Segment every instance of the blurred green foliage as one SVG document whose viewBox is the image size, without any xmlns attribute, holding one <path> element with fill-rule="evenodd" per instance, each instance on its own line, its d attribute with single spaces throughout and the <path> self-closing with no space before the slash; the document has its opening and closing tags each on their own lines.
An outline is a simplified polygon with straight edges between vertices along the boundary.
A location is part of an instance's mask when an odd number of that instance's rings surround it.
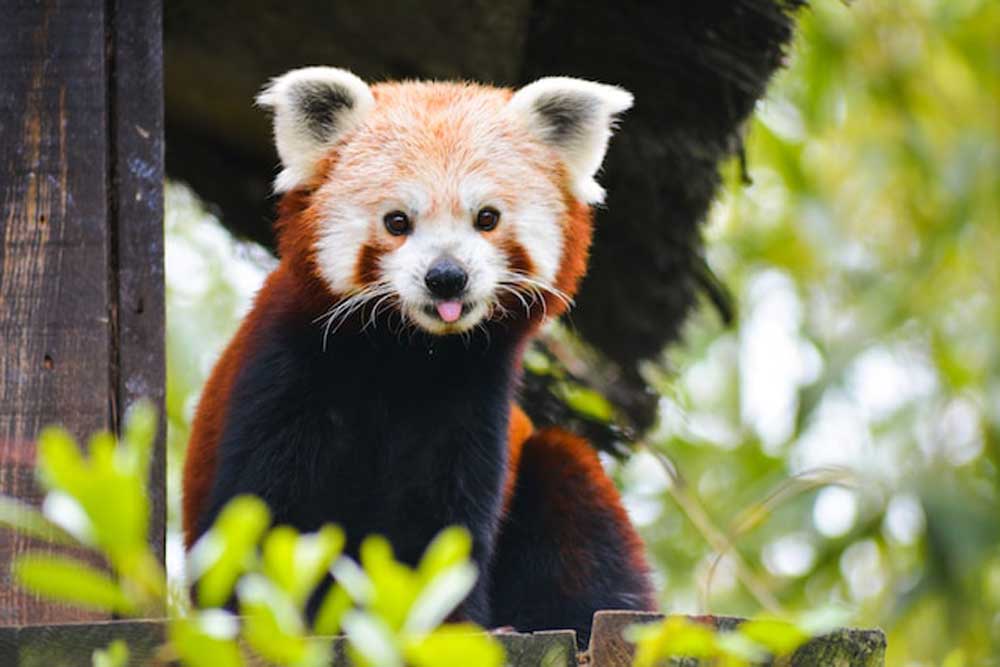
<svg viewBox="0 0 1000 667">
<path fill-rule="evenodd" d="M 11 565 L 18 584 L 47 598 L 107 613 L 138 618 L 168 616 L 168 643 L 162 653 L 188 667 L 239 667 L 246 664 L 247 648 L 272 664 L 294 667 L 321 667 L 332 662 L 332 636 L 344 632 L 353 664 L 363 667 L 445 667 L 467 665 L 501 667 L 505 654 L 497 641 L 472 624 L 444 623 L 472 589 L 478 574 L 471 560 L 471 536 L 462 528 L 444 529 L 429 546 L 415 570 L 397 561 L 386 539 L 372 535 L 362 543 L 360 565 L 341 553 L 346 540 L 342 530 L 331 524 L 312 534 L 301 534 L 287 525 L 270 528 L 271 515 L 264 501 L 248 496 L 233 499 L 191 550 L 189 572 L 197 591 L 197 607 L 191 608 L 184 592 L 166 596 L 167 576 L 148 543 L 149 501 L 146 486 L 156 430 L 156 412 L 146 403 L 131 409 L 121 441 L 106 432 L 93 435 L 85 454 L 64 430 L 50 427 L 38 436 L 37 475 L 47 494 L 41 510 L 0 497 L 0 525 L 58 543 L 91 549 L 106 565 L 106 570 L 81 559 L 38 552 L 19 555 Z M 115 667 L 128 663 L 128 647 L 117 641 L 93 656 L 94 667 Z M 314 596 L 321 596 L 314 622 L 307 622 L 306 606 Z M 321 587 L 328 574 L 335 575 L 331 586 Z"/>
<path fill-rule="evenodd" d="M 811 637 L 794 624 L 778 621 L 749 621 L 731 631 L 716 630 L 704 624 L 682 616 L 672 616 L 657 624 L 632 628 L 630 639 L 636 643 L 636 654 L 633 663 L 634 667 L 656 667 L 667 664 L 666 658 L 681 656 L 698 660 L 700 665 L 711 665 L 715 667 L 745 667 L 766 662 L 770 656 L 788 657 Z"/>
<path fill-rule="evenodd" d="M 757 112 L 745 139 L 749 186 L 735 163 L 726 168 L 726 186 L 706 228 L 710 264 L 734 290 L 741 310 L 737 327 L 725 331 L 705 306 L 689 326 L 683 343 L 645 371 L 662 393 L 660 426 L 648 440 L 676 466 L 675 478 L 650 471 L 649 454 L 640 453 L 618 473 L 662 577 L 665 608 L 751 615 L 768 605 L 786 612 L 834 605 L 851 612 L 853 624 L 883 626 L 889 632 L 889 665 L 986 665 L 1000 653 L 1000 512 L 997 465 L 1000 458 L 1000 110 L 1000 4 L 992 0 L 861 0 L 848 4 L 818 0 L 800 14 L 800 31 L 788 65 Z M 733 546 L 724 556 L 691 516 L 692 502 Z M 748 577 L 764 586 L 765 595 L 753 595 L 743 583 Z"/>
</svg>

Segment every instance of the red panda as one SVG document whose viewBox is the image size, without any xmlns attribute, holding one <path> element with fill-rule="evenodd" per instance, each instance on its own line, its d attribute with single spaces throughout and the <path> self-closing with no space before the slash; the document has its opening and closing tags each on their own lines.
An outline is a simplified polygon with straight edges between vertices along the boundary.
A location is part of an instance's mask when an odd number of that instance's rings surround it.
<svg viewBox="0 0 1000 667">
<path fill-rule="evenodd" d="M 592 232 L 591 208 L 604 194 L 595 180 L 617 116 L 632 105 L 632 96 L 621 88 L 570 78 L 544 78 L 516 91 L 466 83 L 399 82 L 369 85 L 343 69 L 312 67 L 290 72 L 273 81 L 257 100 L 273 111 L 275 140 L 282 166 L 275 189 L 282 194 L 276 225 L 281 260 L 207 382 L 195 418 L 184 469 L 183 520 L 188 548 L 210 526 L 222 506 L 236 494 L 255 493 L 269 504 L 275 521 L 310 531 L 330 521 L 345 527 L 351 553 L 365 534 L 383 533 L 403 561 L 413 563 L 439 529 L 455 523 L 469 529 L 480 578 L 458 615 L 486 626 L 512 626 L 520 631 L 572 627 L 585 644 L 593 612 L 601 608 L 651 610 L 655 605 L 642 545 L 624 512 L 618 493 L 587 442 L 559 429 L 536 430 L 515 401 L 524 347 L 543 322 L 566 311 L 585 271 Z"/>
</svg>

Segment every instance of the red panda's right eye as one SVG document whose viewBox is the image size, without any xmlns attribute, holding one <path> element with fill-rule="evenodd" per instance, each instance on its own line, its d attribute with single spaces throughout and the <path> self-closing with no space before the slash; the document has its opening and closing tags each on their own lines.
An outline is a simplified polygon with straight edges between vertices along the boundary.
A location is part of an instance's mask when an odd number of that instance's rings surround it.
<svg viewBox="0 0 1000 667">
<path fill-rule="evenodd" d="M 390 234 L 397 236 L 408 234 L 412 229 L 411 221 L 407 215 L 400 211 L 394 211 L 385 215 L 383 219 L 385 227 Z"/>
</svg>

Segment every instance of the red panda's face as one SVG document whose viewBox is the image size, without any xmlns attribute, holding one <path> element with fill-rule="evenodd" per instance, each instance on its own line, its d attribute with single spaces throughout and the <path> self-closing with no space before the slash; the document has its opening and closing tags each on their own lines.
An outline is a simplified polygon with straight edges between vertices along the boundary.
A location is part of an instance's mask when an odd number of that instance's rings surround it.
<svg viewBox="0 0 1000 667">
<path fill-rule="evenodd" d="M 580 252 L 570 214 L 604 194 L 593 179 L 605 151 L 613 115 L 628 107 L 632 97 L 618 88 L 570 79 L 544 79 L 516 92 L 467 84 L 407 82 L 369 87 L 348 72 L 329 68 L 309 68 L 284 75 L 260 99 L 275 108 L 275 132 L 284 170 L 276 183 L 281 190 L 310 186 L 311 256 L 316 271 L 338 299 L 329 316 L 342 319 L 355 312 L 398 312 L 401 321 L 434 334 L 463 333 L 490 319 L 538 316 L 547 302 L 569 300 L 568 285 L 560 278 L 572 252 Z"/>
</svg>

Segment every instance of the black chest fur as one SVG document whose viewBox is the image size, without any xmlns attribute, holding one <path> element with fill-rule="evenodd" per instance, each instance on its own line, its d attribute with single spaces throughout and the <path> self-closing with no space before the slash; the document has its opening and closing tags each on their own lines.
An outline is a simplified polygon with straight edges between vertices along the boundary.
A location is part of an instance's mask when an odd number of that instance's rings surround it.
<svg viewBox="0 0 1000 667">
<path fill-rule="evenodd" d="M 365 534 L 387 535 L 401 559 L 414 563 L 430 539 L 447 524 L 465 525 L 472 533 L 478 558 L 487 559 L 492 550 L 499 515 L 506 457 L 506 433 L 512 387 L 516 379 L 517 343 L 494 332 L 480 332 L 468 337 L 433 337 L 419 333 L 398 335 L 383 327 L 349 335 L 331 336 L 323 348 L 320 328 L 309 322 L 296 327 L 276 326 L 261 335 L 250 358 L 239 373 L 228 407 L 226 425 L 220 444 L 218 474 L 204 528 L 226 500 L 239 493 L 253 493 L 266 499 L 278 523 L 288 523 L 302 530 L 313 530 L 330 521 L 346 528 L 351 552 Z"/>
</svg>

